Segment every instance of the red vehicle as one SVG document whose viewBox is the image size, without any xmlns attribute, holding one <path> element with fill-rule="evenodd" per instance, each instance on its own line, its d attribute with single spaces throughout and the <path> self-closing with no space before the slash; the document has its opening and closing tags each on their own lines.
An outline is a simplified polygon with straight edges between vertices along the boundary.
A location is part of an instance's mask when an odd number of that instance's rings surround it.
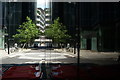
<svg viewBox="0 0 120 80">
<path fill-rule="evenodd" d="M 11 67 L 3 73 L 2 78 L 2 80 L 40 80 L 42 78 L 42 74 L 43 74 L 41 71 L 41 70 L 40 66 L 32 65 L 27 65 L 23 66 L 15 66 Z"/>
<path fill-rule="evenodd" d="M 100 66 L 101 65 L 97 66 L 81 66 L 79 67 L 79 71 L 78 73 L 78 69 L 77 65 L 52 65 L 51 72 L 51 78 L 53 78 L 53 80 L 118 80 L 120 79 L 119 75 L 120 77 L 120 65 L 114 65 Z"/>
</svg>

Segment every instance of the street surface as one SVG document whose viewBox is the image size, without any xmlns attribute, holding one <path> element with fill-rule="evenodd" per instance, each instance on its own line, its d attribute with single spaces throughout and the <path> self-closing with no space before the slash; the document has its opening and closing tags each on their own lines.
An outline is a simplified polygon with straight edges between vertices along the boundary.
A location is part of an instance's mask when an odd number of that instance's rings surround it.
<svg viewBox="0 0 120 80">
<path fill-rule="evenodd" d="M 61 49 L 52 50 L 48 49 L 32 48 L 30 50 L 23 52 L 17 52 L 9 54 L 9 55 L 7 54 L 3 57 L 1 58 L 0 56 L 1 62 L 1 66 L 4 70 L 5 69 L 3 72 L 6 70 L 11 67 L 14 66 L 28 65 L 35 64 L 40 65 L 43 73 L 42 80 L 54 80 L 50 75 L 55 71 L 52 71 L 52 66 L 56 65 L 56 64 L 60 63 L 61 66 L 64 66 L 64 64 L 68 66 L 69 69 L 71 65 L 77 66 L 77 54 L 73 54 L 72 52 L 67 52 Z M 99 52 L 101 53 L 96 52 L 81 50 L 80 53 L 80 63 L 82 63 L 78 66 L 80 66 L 80 70 L 82 70 L 84 71 L 80 71 L 80 75 L 84 73 L 85 76 L 80 76 L 81 80 L 83 78 L 84 80 L 88 80 L 90 79 L 86 77 L 88 75 L 92 77 L 90 78 L 94 78 L 95 76 L 91 76 L 97 74 L 96 75 L 96 77 L 94 80 L 98 80 L 99 78 L 104 79 L 105 77 L 107 80 L 109 75 L 112 75 L 114 76 L 111 76 L 113 79 L 118 78 L 119 72 L 119 64 L 120 62 L 117 61 L 118 53 L 109 53 Z M 66 71 L 66 69 L 63 69 L 63 71 L 66 75 L 67 74 L 71 75 L 71 73 Z M 104 72 L 105 70 L 105 74 L 107 73 L 108 75 L 103 77 L 101 76 Z M 74 72 L 76 75 L 76 69 L 71 69 L 73 73 Z M 103 68 L 104 70 L 103 72 L 102 70 Z M 108 64 L 110 66 L 107 66 Z M 93 72 L 97 71 L 96 72 L 96 73 Z M 88 79 L 84 79 L 85 78 L 87 78 Z M 106 66 L 104 66 L 105 64 Z M 101 70 L 102 72 L 100 72 Z M 1 73 L 0 75 L 2 75 Z M 112 74 L 116 74 L 114 75 Z M 110 71 L 112 72 L 109 72 Z M 109 73 L 111 74 L 108 74 Z"/>
<path fill-rule="evenodd" d="M 39 63 L 43 60 L 48 61 L 46 62 L 57 63 L 75 63 L 76 62 L 76 58 L 68 56 L 66 53 L 62 53 L 51 50 L 41 49 L 32 49 L 32 50 L 27 52 L 21 53 L 17 53 L 11 54 L 6 57 L 3 57 L 2 60 L 2 64 L 20 64 L 35 63 Z"/>
<path fill-rule="evenodd" d="M 41 61 L 45 60 L 47 64 L 48 63 L 77 63 L 77 54 L 74 54 L 70 52 L 64 52 L 63 50 L 61 51 L 46 49 L 33 48 L 29 51 L 25 52 L 19 52 L 10 54 L 5 57 L 2 58 L 1 61 L 2 64 L 26 64 L 37 63 L 41 63 Z M 117 64 L 120 62 L 117 62 L 117 58 L 118 54 L 116 53 L 108 54 L 91 52 L 87 51 L 81 51 L 80 54 L 80 63 L 91 63 L 104 65 L 107 64 Z"/>
</svg>

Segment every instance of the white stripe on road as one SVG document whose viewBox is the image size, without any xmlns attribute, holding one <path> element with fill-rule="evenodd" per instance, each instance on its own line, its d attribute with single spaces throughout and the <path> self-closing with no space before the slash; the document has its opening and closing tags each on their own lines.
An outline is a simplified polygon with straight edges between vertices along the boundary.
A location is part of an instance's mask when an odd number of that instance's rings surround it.
<svg viewBox="0 0 120 80">
<path fill-rule="evenodd" d="M 17 57 L 18 55 L 18 59 L 26 59 L 39 60 L 45 59 L 49 60 L 54 59 L 63 59 L 67 58 L 66 55 L 72 57 L 76 57 L 73 55 L 68 54 L 56 53 L 49 53 L 42 52 L 38 53 L 26 53 L 12 54 L 7 57 L 14 58 L 12 57 Z"/>
<path fill-rule="evenodd" d="M 63 54 L 68 56 L 71 57 L 75 57 L 75 55 L 67 54 Z"/>
<path fill-rule="evenodd" d="M 24 62 L 27 63 L 38 63 L 38 61 L 30 61 L 28 62 Z"/>
<path fill-rule="evenodd" d="M 68 58 L 63 55 L 64 54 L 59 53 L 47 53 L 41 52 L 43 53 L 30 53 L 23 55 L 22 55 L 19 57 L 17 58 L 22 59 L 30 59 L 37 60 L 48 59 L 46 60 L 51 59 L 63 59 Z M 52 54 L 52 56 L 50 55 Z"/>
</svg>

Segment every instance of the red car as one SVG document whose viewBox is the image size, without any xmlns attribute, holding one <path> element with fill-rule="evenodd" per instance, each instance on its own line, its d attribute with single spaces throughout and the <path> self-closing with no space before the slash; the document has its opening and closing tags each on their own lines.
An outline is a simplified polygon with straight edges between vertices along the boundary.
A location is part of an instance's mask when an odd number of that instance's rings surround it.
<svg viewBox="0 0 120 80">
<path fill-rule="evenodd" d="M 31 65 L 27 65 L 25 66 L 15 66 L 11 67 L 3 73 L 2 78 L 2 80 L 40 80 L 42 78 L 42 74 L 40 66 Z"/>
<path fill-rule="evenodd" d="M 86 66 L 82 67 L 84 66 L 79 66 L 79 71 L 78 73 L 78 69 L 77 65 L 53 65 L 51 69 L 51 78 L 53 78 L 53 80 L 120 80 L 120 67 L 119 69 L 120 65 L 114 65 L 102 66 L 98 65 L 100 66 Z"/>
</svg>

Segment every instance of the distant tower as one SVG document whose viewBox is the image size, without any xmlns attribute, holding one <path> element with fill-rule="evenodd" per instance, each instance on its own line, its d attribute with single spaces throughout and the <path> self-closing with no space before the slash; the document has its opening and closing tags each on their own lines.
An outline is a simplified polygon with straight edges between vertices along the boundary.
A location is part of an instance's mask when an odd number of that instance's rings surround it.
<svg viewBox="0 0 120 80">
<path fill-rule="evenodd" d="M 51 23 L 50 16 L 50 8 L 45 8 L 45 27 L 49 27 Z"/>
<path fill-rule="evenodd" d="M 46 31 L 44 30 L 45 28 L 45 11 L 41 8 L 37 8 L 37 15 L 36 22 L 37 22 L 36 25 L 40 28 L 38 29 L 42 32 Z"/>
</svg>

